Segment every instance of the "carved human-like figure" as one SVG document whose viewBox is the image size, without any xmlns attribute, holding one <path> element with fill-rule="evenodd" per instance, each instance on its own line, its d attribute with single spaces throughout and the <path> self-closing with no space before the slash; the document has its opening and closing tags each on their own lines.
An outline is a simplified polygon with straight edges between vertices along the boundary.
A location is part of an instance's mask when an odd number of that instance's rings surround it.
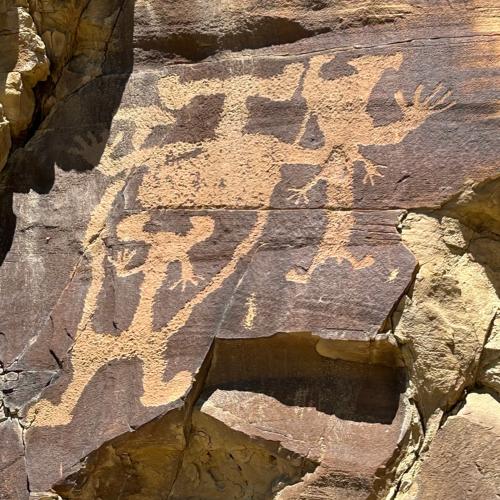
<svg viewBox="0 0 500 500">
<path fill-rule="evenodd" d="M 398 70 L 402 62 L 402 54 L 370 55 L 351 60 L 352 75 L 329 78 L 326 70 L 335 56 L 320 55 L 301 62 L 292 62 L 272 78 L 241 73 L 222 79 L 181 80 L 175 73 L 163 77 L 158 84 L 161 104 L 136 108 L 121 107 L 115 118 L 115 130 L 97 168 L 110 182 L 92 216 L 82 245 L 92 267 L 92 281 L 86 296 L 84 309 L 71 354 L 72 378 L 57 406 L 44 399 L 32 408 L 39 426 L 67 424 L 85 386 L 100 368 L 113 359 L 136 357 L 143 361 L 143 404 L 150 407 L 166 404 L 183 396 L 191 385 L 192 373 L 180 370 L 171 381 L 164 381 L 168 339 L 185 325 L 195 307 L 222 284 L 234 271 L 239 260 L 251 250 L 262 234 L 268 211 L 257 210 L 255 226 L 236 248 L 230 260 L 216 276 L 199 283 L 189 259 L 189 249 L 213 235 L 214 221 L 208 216 L 190 217 L 192 228 L 184 235 L 168 232 L 149 232 L 144 228 L 148 220 L 147 211 L 152 209 L 248 208 L 269 208 L 271 197 L 280 180 L 283 164 L 319 167 L 320 173 L 304 185 L 289 191 L 289 201 L 307 208 L 310 191 L 321 181 L 326 182 L 327 208 L 352 208 L 354 163 L 363 162 L 365 170 L 364 182 L 374 185 L 383 174 L 381 169 L 362 154 L 359 146 L 397 144 L 429 117 L 450 107 L 449 94 L 440 85 L 423 99 L 423 86 L 417 86 L 412 103 L 407 103 L 400 90 L 394 96 L 402 114 L 400 121 L 376 127 L 367 110 L 370 94 L 386 70 Z M 145 211 L 126 217 L 115 230 L 123 243 L 142 242 L 149 247 L 146 262 L 133 269 L 132 253 L 125 251 L 113 261 L 118 274 L 123 276 L 141 272 L 143 276 L 139 303 L 130 327 L 119 335 L 97 334 L 92 327 L 92 318 L 98 307 L 98 297 L 104 281 L 103 270 L 109 255 L 102 238 L 109 230 L 108 214 L 131 173 L 142 165 L 147 167 L 138 189 L 137 201 Z M 370 267 L 374 261 L 371 255 L 354 256 L 348 248 L 355 221 L 351 211 L 329 212 L 322 241 L 307 270 L 303 273 L 292 265 L 286 279 L 306 284 L 315 271 L 329 259 L 348 263 L 355 269 Z M 158 144 L 148 140 L 156 126 L 175 127 L 177 115 L 197 97 L 223 96 L 222 108 L 213 132 L 200 142 L 178 139 Z M 251 117 L 249 102 L 254 97 L 279 102 L 299 100 L 306 110 L 297 137 L 286 141 L 265 129 L 248 127 Z M 152 313 L 157 291 L 167 277 L 167 268 L 172 261 L 180 263 L 181 277 L 170 287 L 182 292 L 197 285 L 196 292 L 160 331 L 154 331 Z M 311 148 L 302 140 L 312 119 L 324 137 L 322 143 Z M 85 149 L 95 147 L 94 140 L 80 142 L 81 155 L 93 159 Z M 166 158 L 170 158 L 176 168 L 165 168 Z"/>
<path fill-rule="evenodd" d="M 156 332 L 153 322 L 154 306 L 158 291 L 163 283 L 169 264 L 178 261 L 181 265 L 181 277 L 179 281 L 183 288 L 189 283 L 196 283 L 196 278 L 189 260 L 188 252 L 195 245 L 211 236 L 214 229 L 214 222 L 212 218 L 199 216 L 190 218 L 192 228 L 184 235 L 171 232 L 150 232 L 144 229 L 149 220 L 149 215 L 143 212 L 126 217 L 117 225 L 117 236 L 125 245 L 132 242 L 145 244 L 149 247 L 145 261 L 141 266 L 129 268 L 132 254 L 122 251 L 120 259 L 111 259 L 118 275 L 123 277 L 140 272 L 143 276 L 139 292 L 139 302 L 130 325 L 126 330 L 116 334 L 97 333 L 94 329 L 91 317 L 84 317 L 87 321 L 81 325 L 71 353 L 71 362 L 73 370 L 73 378 L 63 394 L 60 403 L 55 406 L 47 402 L 40 408 L 34 408 L 39 422 L 45 421 L 61 425 L 71 421 L 71 413 L 83 390 L 95 374 L 112 359 L 139 358 L 143 363 L 143 393 L 141 400 L 145 406 L 159 405 L 170 397 L 176 398 L 182 396 L 191 384 L 191 372 L 180 371 L 170 382 L 163 379 L 166 365 L 165 351 L 169 338 L 176 330 L 163 329 Z"/>
</svg>

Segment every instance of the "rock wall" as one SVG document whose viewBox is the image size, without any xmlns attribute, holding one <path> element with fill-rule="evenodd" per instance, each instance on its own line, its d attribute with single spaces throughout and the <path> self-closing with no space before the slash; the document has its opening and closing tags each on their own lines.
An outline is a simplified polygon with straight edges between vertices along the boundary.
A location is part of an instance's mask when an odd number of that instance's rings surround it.
<svg viewBox="0 0 500 500">
<path fill-rule="evenodd" d="M 12 142 L 18 140 L 30 127 L 35 109 L 35 98 L 33 90 L 37 83 L 47 78 L 49 71 L 49 63 L 44 45 L 36 29 L 26 1 L 3 0 L 0 4 L 0 151 L 0 170 L 4 167 Z"/>
<path fill-rule="evenodd" d="M 0 170 L 0 241 L 0 499 L 320 499 L 495 499 L 500 495 L 499 364 L 500 213 L 499 102 L 500 11 L 493 0 L 457 2 L 292 0 L 286 1 L 0 0 Z"/>
</svg>

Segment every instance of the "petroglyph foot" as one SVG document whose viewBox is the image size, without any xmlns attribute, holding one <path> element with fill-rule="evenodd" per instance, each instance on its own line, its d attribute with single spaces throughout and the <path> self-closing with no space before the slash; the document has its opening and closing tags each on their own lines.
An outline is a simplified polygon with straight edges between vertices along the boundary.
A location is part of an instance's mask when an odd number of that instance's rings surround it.
<svg viewBox="0 0 500 500">
<path fill-rule="evenodd" d="M 358 270 L 370 267 L 375 263 L 375 259 L 370 255 L 366 255 L 366 256 L 359 260 L 353 257 L 347 259 L 351 264 L 353 268 L 353 269 Z"/>
<path fill-rule="evenodd" d="M 368 160 L 364 159 L 363 161 L 364 163 L 365 175 L 363 179 L 363 184 L 367 184 L 369 182 L 373 187 L 375 177 L 385 177 L 380 171 L 380 169 L 388 168 L 384 165 L 380 165 L 376 164 Z"/>
<path fill-rule="evenodd" d="M 168 289 L 173 290 L 180 286 L 181 286 L 181 291 L 184 292 L 188 285 L 199 286 L 200 282 L 204 280 L 204 278 L 196 276 L 193 271 L 191 266 L 187 264 L 183 264 L 181 272 L 181 278 L 174 283 Z"/>
<path fill-rule="evenodd" d="M 171 380 L 166 383 L 161 380 L 157 380 L 157 376 L 148 377 L 147 375 L 144 381 L 144 392 L 141 398 L 141 403 L 147 407 L 153 407 L 168 404 L 177 400 L 185 396 L 189 391 L 193 383 L 193 376 L 191 372 L 183 370 L 177 373 Z"/>
</svg>

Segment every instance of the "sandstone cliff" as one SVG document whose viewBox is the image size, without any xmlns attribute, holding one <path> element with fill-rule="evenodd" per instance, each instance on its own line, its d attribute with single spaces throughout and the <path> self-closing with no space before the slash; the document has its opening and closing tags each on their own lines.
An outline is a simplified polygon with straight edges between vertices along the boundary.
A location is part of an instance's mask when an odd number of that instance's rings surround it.
<svg viewBox="0 0 500 500">
<path fill-rule="evenodd" d="M 498 316 L 500 280 L 500 161 L 499 122 L 500 10 L 495 0 L 438 1 L 228 0 L 0 0 L 0 411 L 0 500 L 80 499 L 281 499 L 492 500 L 500 497 L 500 329 Z"/>
</svg>

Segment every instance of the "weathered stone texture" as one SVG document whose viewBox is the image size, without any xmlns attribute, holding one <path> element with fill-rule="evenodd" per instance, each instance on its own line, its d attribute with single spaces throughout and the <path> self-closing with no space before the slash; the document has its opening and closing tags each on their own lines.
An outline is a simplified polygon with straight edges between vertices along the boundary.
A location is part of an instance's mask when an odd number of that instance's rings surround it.
<svg viewBox="0 0 500 500">
<path fill-rule="evenodd" d="M 0 499 L 13 500 L 57 498 L 78 500 L 239 498 L 254 499 L 494 499 L 498 494 L 498 407 L 499 373 L 498 316 L 500 221 L 498 98 L 499 13 L 494 1 L 457 2 L 292 0 L 280 1 L 0 0 L 0 168 L 7 162 L 0 179 Z"/>
<path fill-rule="evenodd" d="M 479 374 L 478 377 L 479 382 L 485 386 L 489 387 L 500 394 L 500 319 L 497 315 L 496 319 L 491 328 L 491 332 L 485 344 L 482 354 Z"/>
<path fill-rule="evenodd" d="M 11 499 L 18 499 L 27 498 L 29 493 L 26 478 L 25 458 L 22 434 L 23 430 L 17 421 L 0 417 L 0 441 L 1 445 L 0 452 L 0 468 L 1 472 L 0 479 L 0 498 Z M 0 411 L 4 410 L 0 406 Z"/>
<path fill-rule="evenodd" d="M 47 78 L 49 71 L 49 64 L 43 43 L 37 32 L 28 8 L 27 2 L 20 0 L 6 0 L 0 4 L 0 169 L 4 166 L 10 147 L 10 136 L 16 140 L 30 126 L 35 108 L 35 98 L 33 92 L 33 88 L 38 82 Z"/>
<path fill-rule="evenodd" d="M 415 385 L 416 397 L 424 418 L 428 418 L 435 410 L 451 408 L 459 399 L 465 388 L 473 384 L 482 350 L 499 304 L 497 293 L 485 270 L 470 253 L 462 252 L 468 245 L 473 232 L 462 225 L 455 219 L 417 214 L 411 214 L 405 220 L 402 230 L 403 240 L 416 256 L 421 266 L 410 297 L 406 298 L 396 330 L 396 337 L 402 345 L 405 358 Z"/>
<path fill-rule="evenodd" d="M 500 403 L 489 394 L 470 393 L 467 397 L 465 405 L 456 416 L 451 416 L 437 433 L 422 463 L 414 481 L 408 491 L 404 491 L 397 495 L 398 500 L 421 500 L 431 499 L 442 500 L 453 498 L 468 500 L 485 499 L 493 499 L 500 494 L 500 456 L 498 452 L 500 445 Z"/>
<path fill-rule="evenodd" d="M 3 110 L 3 106 L 0 105 L 0 168 L 3 168 L 7 160 L 11 145 L 11 139 L 9 123 L 4 114 Z"/>
</svg>

